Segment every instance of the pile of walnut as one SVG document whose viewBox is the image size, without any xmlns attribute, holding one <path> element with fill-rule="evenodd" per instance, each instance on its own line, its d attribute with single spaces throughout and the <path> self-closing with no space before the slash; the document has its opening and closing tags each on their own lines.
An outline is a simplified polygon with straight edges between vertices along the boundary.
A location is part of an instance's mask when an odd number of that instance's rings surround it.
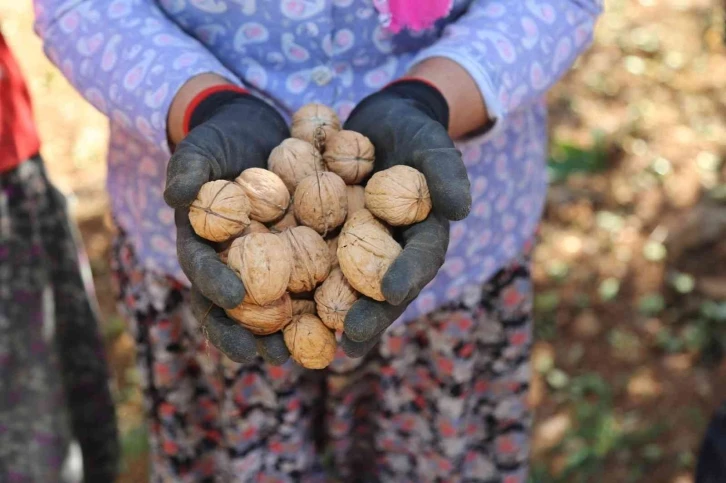
<svg viewBox="0 0 726 483">
<path fill-rule="evenodd" d="M 245 170 L 234 180 L 219 180 L 206 183 L 191 206 L 189 216 L 196 233 L 205 239 L 219 243 L 219 255 L 239 276 L 248 292 L 241 305 L 226 313 L 256 335 L 267 335 L 281 330 L 293 359 L 306 368 L 321 369 L 331 364 L 336 350 L 336 331 L 340 334 L 348 310 L 361 294 L 382 302 L 381 279 L 402 248 L 392 236 L 391 227 L 409 225 L 425 220 L 431 209 L 431 200 L 424 176 L 412 167 L 396 166 L 370 175 L 374 166 L 374 147 L 368 138 L 356 132 L 341 130 L 340 121 L 330 108 L 317 104 L 308 104 L 293 115 L 292 136 L 272 151 L 268 161 L 268 169 L 252 168 Z"/>
</svg>

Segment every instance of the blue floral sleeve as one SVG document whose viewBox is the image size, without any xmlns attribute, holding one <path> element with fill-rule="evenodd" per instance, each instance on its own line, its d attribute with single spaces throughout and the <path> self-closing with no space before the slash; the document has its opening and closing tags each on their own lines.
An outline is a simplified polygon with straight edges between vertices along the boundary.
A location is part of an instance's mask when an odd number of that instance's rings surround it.
<svg viewBox="0 0 726 483">
<path fill-rule="evenodd" d="M 90 102 L 114 122 L 143 141 L 149 142 L 168 154 L 166 121 L 169 108 L 175 94 L 181 86 L 193 76 L 207 72 L 219 74 L 233 82 L 238 82 L 236 76 L 228 70 L 203 46 L 170 20 L 149 0 L 70 0 L 35 0 L 36 20 L 35 29 L 43 41 L 46 54 L 78 91 Z"/>
<path fill-rule="evenodd" d="M 527 0 L 494 2 L 489 0 L 476 0 L 470 5 L 465 15 L 445 28 L 442 39 L 418 54 L 413 64 L 432 57 L 445 57 L 457 62 L 468 71 L 479 87 L 491 118 L 500 119 L 530 103 L 540 101 L 547 90 L 565 74 L 579 54 L 590 44 L 596 19 L 602 10 L 602 0 Z"/>
</svg>

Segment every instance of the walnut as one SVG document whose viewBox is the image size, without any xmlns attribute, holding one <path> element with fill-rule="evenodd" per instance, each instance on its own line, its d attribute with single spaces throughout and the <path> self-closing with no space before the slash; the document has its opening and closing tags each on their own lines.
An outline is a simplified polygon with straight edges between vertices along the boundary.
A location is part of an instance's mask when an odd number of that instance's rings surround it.
<svg viewBox="0 0 726 483">
<path fill-rule="evenodd" d="M 292 306 L 293 316 L 297 315 L 308 314 L 316 315 L 316 305 L 314 300 L 308 300 L 292 299 Z"/>
<path fill-rule="evenodd" d="M 401 247 L 390 235 L 384 225 L 377 221 L 367 209 L 357 211 L 345 224 L 339 238 L 337 255 L 341 270 L 352 287 L 359 292 L 378 301 L 385 301 L 381 288 L 381 281 L 390 266 L 401 251 Z"/>
<path fill-rule="evenodd" d="M 346 187 L 348 218 L 354 213 L 359 210 L 365 208 L 365 190 L 362 186 L 356 185 L 348 185 Z"/>
<path fill-rule="evenodd" d="M 270 171 L 260 168 L 248 168 L 236 178 L 235 182 L 243 188 L 249 199 L 251 205 L 250 216 L 251 219 L 265 223 L 274 221 L 282 217 L 290 205 L 290 195 L 285 185 L 279 177 Z"/>
<path fill-rule="evenodd" d="M 240 277 L 246 290 L 247 295 L 253 303 L 264 306 L 280 298 L 285 292 L 291 277 L 292 265 L 292 255 L 287 244 L 276 235 L 269 233 L 252 233 L 234 241 L 229 251 L 228 258 L 228 265 Z"/>
<path fill-rule="evenodd" d="M 356 132 L 343 130 L 334 134 L 327 140 L 325 152 L 323 158 L 328 169 L 337 174 L 349 185 L 359 184 L 370 174 L 374 167 L 374 147 L 368 138 Z"/>
<path fill-rule="evenodd" d="M 340 120 L 334 110 L 322 104 L 311 103 L 303 106 L 293 116 L 291 130 L 292 137 L 304 140 L 310 143 L 322 152 L 328 139 L 341 128 Z"/>
<path fill-rule="evenodd" d="M 290 194 L 294 194 L 295 189 L 302 179 L 317 172 L 327 171 L 321 155 L 313 145 L 306 141 L 294 138 L 289 138 L 284 141 L 272 151 L 268 159 L 268 169 L 279 176 L 285 184 Z"/>
<path fill-rule="evenodd" d="M 424 175 L 413 168 L 403 165 L 398 165 L 374 174 L 368 182 L 365 189 L 366 208 L 379 218 L 394 226 L 410 225 L 425 220 L 431 210 L 431 200 L 429 191 Z"/>
<path fill-rule="evenodd" d="M 294 210 L 294 206 L 291 202 L 290 206 L 284 216 L 276 222 L 270 226 L 270 232 L 278 234 L 289 228 L 293 227 L 298 226 Z"/>
<path fill-rule="evenodd" d="M 345 220 L 347 213 L 347 201 L 345 184 L 341 178 L 332 172 L 321 172 L 303 179 L 296 189 L 294 199 L 294 209 L 297 220 L 302 224 L 312 228 L 324 236 L 342 224 Z"/>
<path fill-rule="evenodd" d="M 247 228 L 242 232 L 241 237 L 252 233 L 270 233 L 270 230 L 263 224 L 255 220 L 251 220 L 251 221 Z"/>
<path fill-rule="evenodd" d="M 222 262 L 226 264 L 228 261 L 228 257 L 229 251 L 233 243 L 236 239 L 252 233 L 270 233 L 270 230 L 263 224 L 256 221 L 252 220 L 249 225 L 245 228 L 239 236 L 218 244 L 217 251 Z"/>
<path fill-rule="evenodd" d="M 358 298 L 358 294 L 350 285 L 339 268 L 332 270 L 329 276 L 315 292 L 315 300 L 318 315 L 325 325 L 331 329 L 339 331 L 343 329 L 345 317 L 348 311 Z"/>
<path fill-rule="evenodd" d="M 339 236 L 335 236 L 337 237 L 331 238 L 326 240 L 330 253 L 331 267 L 335 267 L 339 266 L 337 255 L 337 252 Z"/>
<path fill-rule="evenodd" d="M 288 286 L 289 292 L 298 293 L 311 291 L 328 276 L 331 266 L 329 250 L 327 245 L 321 236 L 309 227 L 299 226 L 284 231 L 278 236 L 286 242 L 292 255 L 292 270 Z"/>
<path fill-rule="evenodd" d="M 325 326 L 319 318 L 311 314 L 302 314 L 293 318 L 292 322 L 283 329 L 283 337 L 293 359 L 302 366 L 309 369 L 322 369 L 328 366 L 334 359 L 336 350 L 336 340 L 333 332 Z"/>
<path fill-rule="evenodd" d="M 226 265 L 228 261 L 228 255 L 232 244 L 237 238 L 233 238 L 227 241 L 222 242 L 215 248 L 221 261 Z"/>
<path fill-rule="evenodd" d="M 249 216 L 251 208 L 250 201 L 243 189 L 234 182 L 225 180 L 216 180 L 204 184 L 201 188 L 189 211 L 189 220 L 196 234 L 205 239 L 217 242 L 222 242 L 240 234 L 250 222 Z"/>
<path fill-rule="evenodd" d="M 289 294 L 285 293 L 281 298 L 265 306 L 261 306 L 253 303 L 247 295 L 242 303 L 233 309 L 226 310 L 227 315 L 249 330 L 256 335 L 266 335 L 274 333 L 280 330 L 292 320 L 292 303 Z"/>
</svg>

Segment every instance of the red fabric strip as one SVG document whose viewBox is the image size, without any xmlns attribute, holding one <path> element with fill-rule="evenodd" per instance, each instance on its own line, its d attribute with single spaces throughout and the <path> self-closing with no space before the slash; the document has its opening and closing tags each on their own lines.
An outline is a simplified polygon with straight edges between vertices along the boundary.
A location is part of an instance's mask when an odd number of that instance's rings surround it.
<svg viewBox="0 0 726 483">
<path fill-rule="evenodd" d="M 189 124 L 193 113 L 200 103 L 213 94 L 224 91 L 238 92 L 242 94 L 247 94 L 250 92 L 245 89 L 231 84 L 224 84 L 220 85 L 214 86 L 205 89 L 198 93 L 186 108 L 183 120 L 183 133 L 185 137 L 189 131 Z"/>
<path fill-rule="evenodd" d="M 40 142 L 33 116 L 30 96 L 21 71 L 1 33 L 0 34 L 0 172 L 10 171 L 23 161 L 37 154 L 40 148 Z"/>
</svg>

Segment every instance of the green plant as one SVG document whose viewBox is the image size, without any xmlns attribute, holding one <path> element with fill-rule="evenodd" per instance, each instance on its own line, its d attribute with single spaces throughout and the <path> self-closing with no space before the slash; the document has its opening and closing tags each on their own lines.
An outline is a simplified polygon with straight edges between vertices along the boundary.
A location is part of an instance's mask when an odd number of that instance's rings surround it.
<svg viewBox="0 0 726 483">
<path fill-rule="evenodd" d="M 592 146 L 588 148 L 584 148 L 565 141 L 557 140 L 553 143 L 548 162 L 548 170 L 551 182 L 555 183 L 563 181 L 572 174 L 577 173 L 591 173 L 600 172 L 606 169 L 607 165 L 607 146 L 603 134 L 597 130 L 592 133 L 593 141 Z"/>
<path fill-rule="evenodd" d="M 606 462 L 612 458 L 630 459 L 635 454 L 639 455 L 640 464 L 631 466 L 629 480 L 638 482 L 647 469 L 644 465 L 655 464 L 662 457 L 662 450 L 652 442 L 664 430 L 664 426 L 660 425 L 643 428 L 639 426 L 640 414 L 620 414 L 614 406 L 612 387 L 599 374 L 591 373 L 573 378 L 567 388 L 567 400 L 571 406 L 574 423 L 561 443 L 552 450 L 549 457 L 564 456 L 565 462 L 559 474 L 553 476 L 544 464 L 535 465 L 530 481 L 554 483 L 575 482 L 592 483 L 609 481 L 606 471 Z"/>
</svg>

